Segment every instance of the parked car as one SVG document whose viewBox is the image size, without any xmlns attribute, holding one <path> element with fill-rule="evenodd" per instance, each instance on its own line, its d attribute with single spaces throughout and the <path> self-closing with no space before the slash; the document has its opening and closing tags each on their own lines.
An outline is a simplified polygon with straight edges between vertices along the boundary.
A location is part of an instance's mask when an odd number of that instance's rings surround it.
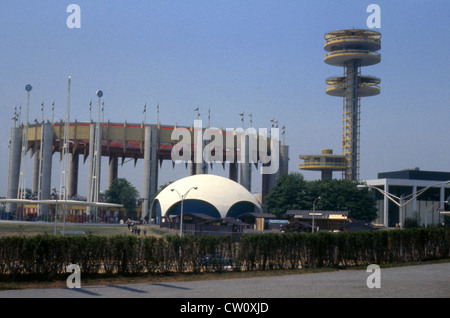
<svg viewBox="0 0 450 318">
<path fill-rule="evenodd" d="M 205 267 L 220 270 L 232 270 L 233 260 L 232 258 L 223 257 L 218 254 L 208 254 L 201 258 L 200 257 L 199 261 L 202 267 L 204 266 Z"/>
</svg>

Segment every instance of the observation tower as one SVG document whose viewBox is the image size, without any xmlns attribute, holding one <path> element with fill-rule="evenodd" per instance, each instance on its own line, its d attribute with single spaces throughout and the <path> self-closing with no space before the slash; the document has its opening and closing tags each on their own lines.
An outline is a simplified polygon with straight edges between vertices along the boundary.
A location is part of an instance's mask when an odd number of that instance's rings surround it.
<svg viewBox="0 0 450 318">
<path fill-rule="evenodd" d="M 318 155 L 303 155 L 299 157 L 305 161 L 299 165 L 299 169 L 303 170 L 316 171 L 321 171 L 321 176 L 322 180 L 327 180 L 332 179 L 332 175 L 333 171 L 346 171 L 346 160 L 345 156 L 339 155 L 334 155 L 332 149 L 322 149 L 322 153 Z"/>
<path fill-rule="evenodd" d="M 381 48 L 380 33 L 372 30 L 352 29 L 344 29 L 330 32 L 324 35 L 325 40 L 324 49 L 329 52 L 325 55 L 324 62 L 327 64 L 344 68 L 344 75 L 326 78 L 326 93 L 329 95 L 343 97 L 343 124 L 342 153 L 346 158 L 345 179 L 352 180 L 359 180 L 359 175 L 360 129 L 360 97 L 366 97 L 380 94 L 379 84 L 381 79 L 373 76 L 361 75 L 361 67 L 373 65 L 379 63 L 381 59 L 380 54 L 376 52 Z"/>
</svg>

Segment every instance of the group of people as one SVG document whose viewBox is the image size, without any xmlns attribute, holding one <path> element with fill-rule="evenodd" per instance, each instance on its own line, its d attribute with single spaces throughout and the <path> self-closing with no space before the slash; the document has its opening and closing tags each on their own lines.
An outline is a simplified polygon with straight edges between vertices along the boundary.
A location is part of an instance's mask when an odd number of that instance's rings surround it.
<svg viewBox="0 0 450 318">
<path fill-rule="evenodd" d="M 135 222 L 129 219 L 126 221 L 128 228 L 128 230 L 133 234 L 140 235 L 141 230 Z M 143 235 L 146 236 L 147 230 L 147 229 L 145 226 L 142 230 L 143 230 Z"/>
</svg>

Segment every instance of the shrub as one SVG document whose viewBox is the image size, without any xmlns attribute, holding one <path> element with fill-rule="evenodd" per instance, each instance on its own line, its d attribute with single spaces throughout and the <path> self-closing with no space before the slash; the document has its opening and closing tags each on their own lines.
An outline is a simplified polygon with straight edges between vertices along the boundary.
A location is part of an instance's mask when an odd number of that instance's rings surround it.
<svg viewBox="0 0 450 318">
<path fill-rule="evenodd" d="M 219 260 L 232 260 L 232 270 L 266 270 L 305 267 L 345 266 L 423 261 L 433 259 L 446 259 L 450 257 L 450 227 L 440 228 L 413 228 L 400 230 L 332 233 L 327 232 L 309 233 L 280 233 L 243 235 L 237 240 L 230 236 L 225 237 L 207 236 L 170 236 L 159 238 L 150 237 L 122 236 L 103 237 L 99 236 L 69 236 L 57 237 L 48 235 L 4 237 L 0 238 L 0 278 L 6 280 L 29 279 L 52 280 L 67 275 L 65 269 L 68 264 L 78 264 L 84 276 L 103 275 L 136 275 L 169 272 L 202 272 L 224 270 L 221 263 L 205 264 L 202 260 L 208 255 L 214 255 Z"/>
</svg>

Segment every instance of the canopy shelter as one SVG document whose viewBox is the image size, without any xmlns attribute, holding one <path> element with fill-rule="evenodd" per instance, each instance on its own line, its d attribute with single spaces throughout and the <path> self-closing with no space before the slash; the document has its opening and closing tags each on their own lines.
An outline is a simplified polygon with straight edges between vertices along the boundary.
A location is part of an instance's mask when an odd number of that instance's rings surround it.
<svg viewBox="0 0 450 318">
<path fill-rule="evenodd" d="M 315 225 L 320 229 L 328 230 L 332 231 L 337 230 L 341 230 L 345 224 L 348 218 L 348 211 L 342 211 L 320 210 L 287 210 L 286 215 L 293 221 L 300 221 L 308 223 L 312 223 L 313 217 Z"/>
</svg>

